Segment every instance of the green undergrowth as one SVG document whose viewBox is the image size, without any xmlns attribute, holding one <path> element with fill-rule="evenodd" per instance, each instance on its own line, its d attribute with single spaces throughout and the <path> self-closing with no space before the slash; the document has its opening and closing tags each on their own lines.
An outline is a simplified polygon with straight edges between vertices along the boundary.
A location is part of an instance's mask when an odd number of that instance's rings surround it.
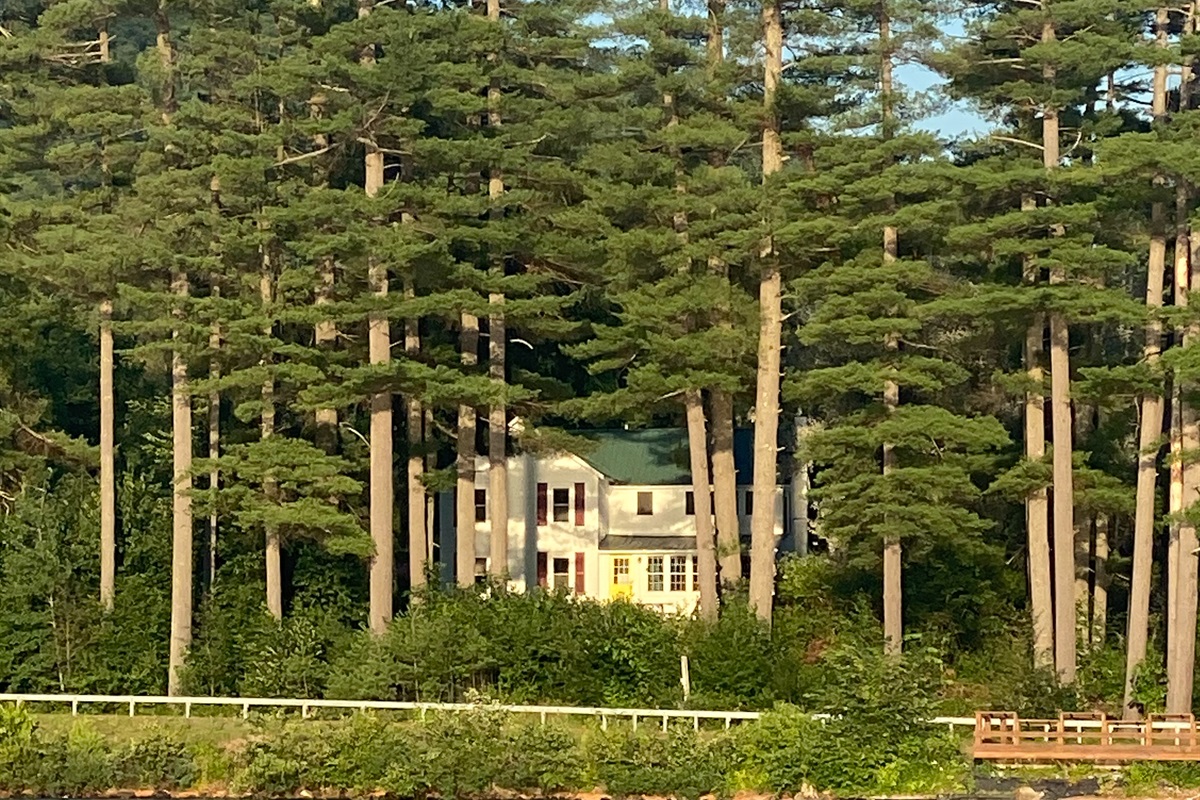
<svg viewBox="0 0 1200 800">
<path fill-rule="evenodd" d="M 531 794 L 599 789 L 615 796 L 656 795 L 689 798 L 747 790 L 782 794 L 813 790 L 849 796 L 946 793 L 970 788 L 970 768 L 961 740 L 944 730 L 916 726 L 881 737 L 870 721 L 850 715 L 822 723 L 786 705 L 730 730 L 693 729 L 690 723 L 638 727 L 548 723 L 519 719 L 483 705 L 471 712 L 430 715 L 426 721 L 391 719 L 367 712 L 339 720 L 259 718 L 220 727 L 202 721 L 191 727 L 167 719 L 124 726 L 114 718 L 84 717 L 47 724 L 22 709 L 0 705 L 0 790 L 50 796 L 89 796 L 110 790 L 223 791 L 266 797 L 296 796 L 303 791 L 359 795 L 381 792 L 400 797 L 472 797 L 502 790 Z"/>
</svg>

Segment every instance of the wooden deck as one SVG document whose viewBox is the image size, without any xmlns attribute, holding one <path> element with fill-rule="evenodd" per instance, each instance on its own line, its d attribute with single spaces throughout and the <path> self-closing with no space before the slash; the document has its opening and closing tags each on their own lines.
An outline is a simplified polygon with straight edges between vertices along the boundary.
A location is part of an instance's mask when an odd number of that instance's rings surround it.
<svg viewBox="0 0 1200 800">
<path fill-rule="evenodd" d="M 1135 722 L 1109 718 L 1103 714 L 1062 714 L 1057 720 L 1023 719 L 1011 712 L 976 712 L 973 757 L 982 760 L 1022 761 L 1080 761 L 1103 762 L 1156 761 L 1200 761 L 1200 733 L 1193 715 L 1159 715 Z"/>
</svg>

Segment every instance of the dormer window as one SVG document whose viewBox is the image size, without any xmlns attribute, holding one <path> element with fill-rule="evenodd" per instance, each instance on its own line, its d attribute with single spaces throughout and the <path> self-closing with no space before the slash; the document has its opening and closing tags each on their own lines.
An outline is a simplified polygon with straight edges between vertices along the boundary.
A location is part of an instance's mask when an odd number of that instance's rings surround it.
<svg viewBox="0 0 1200 800">
<path fill-rule="evenodd" d="M 637 514 L 642 516 L 653 515 L 653 492 L 638 492 L 637 497 Z"/>
</svg>

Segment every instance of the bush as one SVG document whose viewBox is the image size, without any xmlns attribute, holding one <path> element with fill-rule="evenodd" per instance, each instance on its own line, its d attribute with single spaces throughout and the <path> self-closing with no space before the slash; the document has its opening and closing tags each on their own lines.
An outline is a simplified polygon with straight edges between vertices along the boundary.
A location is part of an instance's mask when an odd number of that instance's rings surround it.
<svg viewBox="0 0 1200 800">
<path fill-rule="evenodd" d="M 168 736 L 157 736 L 130 742 L 116 752 L 114 760 L 115 784 L 122 788 L 152 788 L 160 790 L 180 789 L 194 785 L 199 774 L 196 758 L 184 743 Z"/>
<path fill-rule="evenodd" d="M 596 782 L 612 794 L 621 796 L 643 794 L 694 797 L 725 790 L 734 760 L 732 737 L 724 733 L 713 736 L 700 736 L 690 728 L 676 727 L 664 733 L 656 729 L 641 729 L 635 733 L 614 729 L 607 732 L 596 732 L 585 742 L 585 757 L 589 763 Z"/>
</svg>

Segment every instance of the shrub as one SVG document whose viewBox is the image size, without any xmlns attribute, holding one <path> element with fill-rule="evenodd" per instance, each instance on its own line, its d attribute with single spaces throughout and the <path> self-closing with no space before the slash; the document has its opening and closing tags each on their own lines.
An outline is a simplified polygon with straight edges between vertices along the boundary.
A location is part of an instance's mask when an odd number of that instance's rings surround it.
<svg viewBox="0 0 1200 800">
<path fill-rule="evenodd" d="M 151 788 L 163 790 L 180 789 L 193 785 L 197 779 L 199 772 L 195 757 L 185 744 L 171 737 L 162 735 L 129 742 L 117 751 L 114 758 L 115 785 L 121 788 Z"/>
</svg>

